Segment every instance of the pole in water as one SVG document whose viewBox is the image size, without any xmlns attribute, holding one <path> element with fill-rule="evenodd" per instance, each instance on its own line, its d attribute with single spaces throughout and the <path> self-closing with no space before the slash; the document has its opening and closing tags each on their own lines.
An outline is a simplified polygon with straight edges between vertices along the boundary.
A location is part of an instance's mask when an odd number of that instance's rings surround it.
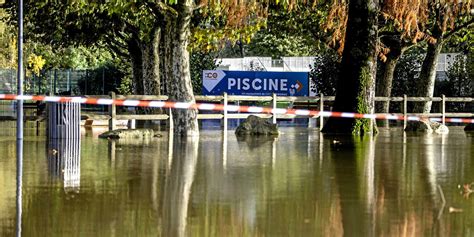
<svg viewBox="0 0 474 237">
<path fill-rule="evenodd" d="M 17 163 L 16 196 L 16 235 L 21 237 L 22 203 L 22 185 L 23 163 L 23 100 L 19 99 L 21 100 L 17 100 L 17 150 L 16 148 L 17 155 Z M 18 57 L 17 80 L 17 94 L 21 96 L 23 95 L 23 29 L 23 0 L 18 0 L 18 47 Z"/>
</svg>

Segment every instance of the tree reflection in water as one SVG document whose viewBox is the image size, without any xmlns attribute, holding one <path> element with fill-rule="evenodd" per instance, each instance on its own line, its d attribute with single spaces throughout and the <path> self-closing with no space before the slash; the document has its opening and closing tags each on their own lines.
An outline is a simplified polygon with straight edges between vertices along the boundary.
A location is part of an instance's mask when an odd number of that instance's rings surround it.
<svg viewBox="0 0 474 237">
<path fill-rule="evenodd" d="M 55 157 L 35 159 L 40 154 L 50 154 L 42 140 L 26 142 L 25 156 L 24 229 L 25 236 L 68 236 L 72 235 L 95 236 L 342 236 L 470 236 L 473 228 L 473 195 L 466 200 L 457 185 L 474 182 L 474 154 L 473 137 L 454 131 L 446 136 L 436 135 L 406 134 L 399 132 L 382 132 L 373 138 L 338 138 L 341 145 L 334 146 L 334 139 L 307 129 L 286 129 L 278 139 L 268 140 L 238 141 L 233 134 L 223 137 L 220 131 L 204 131 L 198 141 L 164 136 L 150 140 L 114 141 L 83 137 L 80 163 L 80 193 L 65 192 L 61 184 L 72 186 L 73 181 L 62 173 L 68 162 L 59 160 L 58 155 L 69 153 L 59 145 Z M 14 144 L 13 140 L 0 146 L 0 172 L 0 183 L 4 189 L 0 196 L 0 235 L 7 235 L 14 222 L 10 223 L 15 190 L 11 185 L 15 165 Z M 440 197 L 438 185 L 444 190 L 446 205 L 444 212 L 440 212 Z M 450 207 L 464 211 L 448 213 Z M 63 180 L 51 184 L 51 177 Z"/>
<path fill-rule="evenodd" d="M 199 139 L 194 137 L 185 137 L 187 138 L 176 137 L 173 142 L 172 157 L 169 174 L 166 178 L 164 189 L 164 195 L 162 209 L 163 226 L 162 227 L 162 236 L 173 236 L 180 237 L 185 236 L 189 202 L 191 193 L 191 188 L 193 183 L 197 161 Z"/>
</svg>

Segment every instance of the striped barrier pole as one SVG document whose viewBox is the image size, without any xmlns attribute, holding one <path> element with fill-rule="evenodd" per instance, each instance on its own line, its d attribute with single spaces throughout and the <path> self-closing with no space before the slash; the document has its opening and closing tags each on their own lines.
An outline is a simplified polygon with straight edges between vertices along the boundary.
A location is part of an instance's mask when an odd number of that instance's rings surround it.
<svg viewBox="0 0 474 237">
<path fill-rule="evenodd" d="M 263 113 L 281 115 L 315 116 L 328 117 L 351 118 L 381 119 L 386 120 L 393 120 L 416 121 L 424 120 L 424 118 L 419 116 L 396 115 L 384 114 L 364 114 L 348 112 L 321 111 L 298 109 L 270 108 L 266 107 L 229 105 L 205 103 L 176 102 L 170 101 L 123 100 L 117 99 L 90 98 L 76 97 L 43 96 L 37 95 L 26 95 L 0 94 L 0 100 L 29 100 L 51 102 L 68 102 L 85 104 L 100 105 L 132 106 L 158 108 L 183 109 L 193 109 L 215 111 L 240 112 L 249 113 Z M 458 118 L 445 118 L 445 122 L 458 123 L 474 123 L 474 119 Z M 442 122 L 442 118 L 429 118 L 430 121 Z"/>
</svg>

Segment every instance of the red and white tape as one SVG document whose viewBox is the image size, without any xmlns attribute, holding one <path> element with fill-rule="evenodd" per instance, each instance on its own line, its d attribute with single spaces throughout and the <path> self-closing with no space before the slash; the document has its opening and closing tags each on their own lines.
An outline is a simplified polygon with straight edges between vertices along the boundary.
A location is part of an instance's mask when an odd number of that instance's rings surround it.
<svg viewBox="0 0 474 237">
<path fill-rule="evenodd" d="M 221 111 L 251 113 L 262 113 L 282 115 L 316 116 L 329 117 L 352 118 L 361 118 L 387 120 L 405 120 L 404 116 L 400 115 L 378 114 L 365 114 L 346 112 L 339 112 L 321 111 L 298 109 L 271 108 L 267 107 L 245 106 L 229 105 L 205 103 L 191 103 L 185 102 L 134 100 L 107 99 L 99 98 L 69 97 L 50 96 L 28 95 L 0 94 L 0 100 L 27 100 L 51 102 L 68 102 L 85 104 L 100 105 L 135 106 L 141 107 L 162 108 L 187 109 L 193 109 L 213 111 Z M 460 123 L 474 123 L 474 119 L 456 118 L 445 118 L 445 122 Z M 406 120 L 411 121 L 419 121 L 425 119 L 418 116 L 407 116 Z M 428 118 L 432 121 L 442 121 L 442 118 Z"/>
</svg>

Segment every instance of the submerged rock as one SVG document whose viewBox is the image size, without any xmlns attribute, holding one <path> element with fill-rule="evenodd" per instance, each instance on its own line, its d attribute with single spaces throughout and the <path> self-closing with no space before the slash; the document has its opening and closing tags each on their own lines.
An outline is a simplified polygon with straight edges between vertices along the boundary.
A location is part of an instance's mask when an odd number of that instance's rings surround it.
<svg viewBox="0 0 474 237">
<path fill-rule="evenodd" d="M 464 129 L 464 131 L 473 132 L 474 132 L 474 124 L 472 123 L 467 125 L 466 126 Z"/>
<path fill-rule="evenodd" d="M 253 115 L 249 115 L 246 120 L 238 126 L 235 132 L 236 135 L 278 135 L 279 133 L 278 129 L 276 124 L 272 124 L 268 119 L 261 118 Z"/>
<path fill-rule="evenodd" d="M 431 121 L 423 120 L 421 121 L 409 121 L 407 124 L 407 128 L 406 126 L 405 131 L 410 132 L 415 132 L 432 133 L 434 132 L 440 134 L 445 134 L 449 133 L 449 131 L 448 127 L 440 123 Z"/>
<path fill-rule="evenodd" d="M 152 129 L 142 128 L 144 129 L 118 129 L 106 132 L 99 135 L 99 138 L 118 139 L 148 138 L 155 137 L 161 137 L 161 135 Z"/>
<path fill-rule="evenodd" d="M 430 125 L 430 122 L 428 121 L 408 121 L 407 125 L 405 129 L 406 132 L 417 132 L 432 133 L 433 131 L 433 130 Z"/>
<path fill-rule="evenodd" d="M 430 125 L 434 132 L 438 134 L 448 134 L 449 132 L 449 130 L 447 126 L 437 122 L 430 122 Z"/>
</svg>

